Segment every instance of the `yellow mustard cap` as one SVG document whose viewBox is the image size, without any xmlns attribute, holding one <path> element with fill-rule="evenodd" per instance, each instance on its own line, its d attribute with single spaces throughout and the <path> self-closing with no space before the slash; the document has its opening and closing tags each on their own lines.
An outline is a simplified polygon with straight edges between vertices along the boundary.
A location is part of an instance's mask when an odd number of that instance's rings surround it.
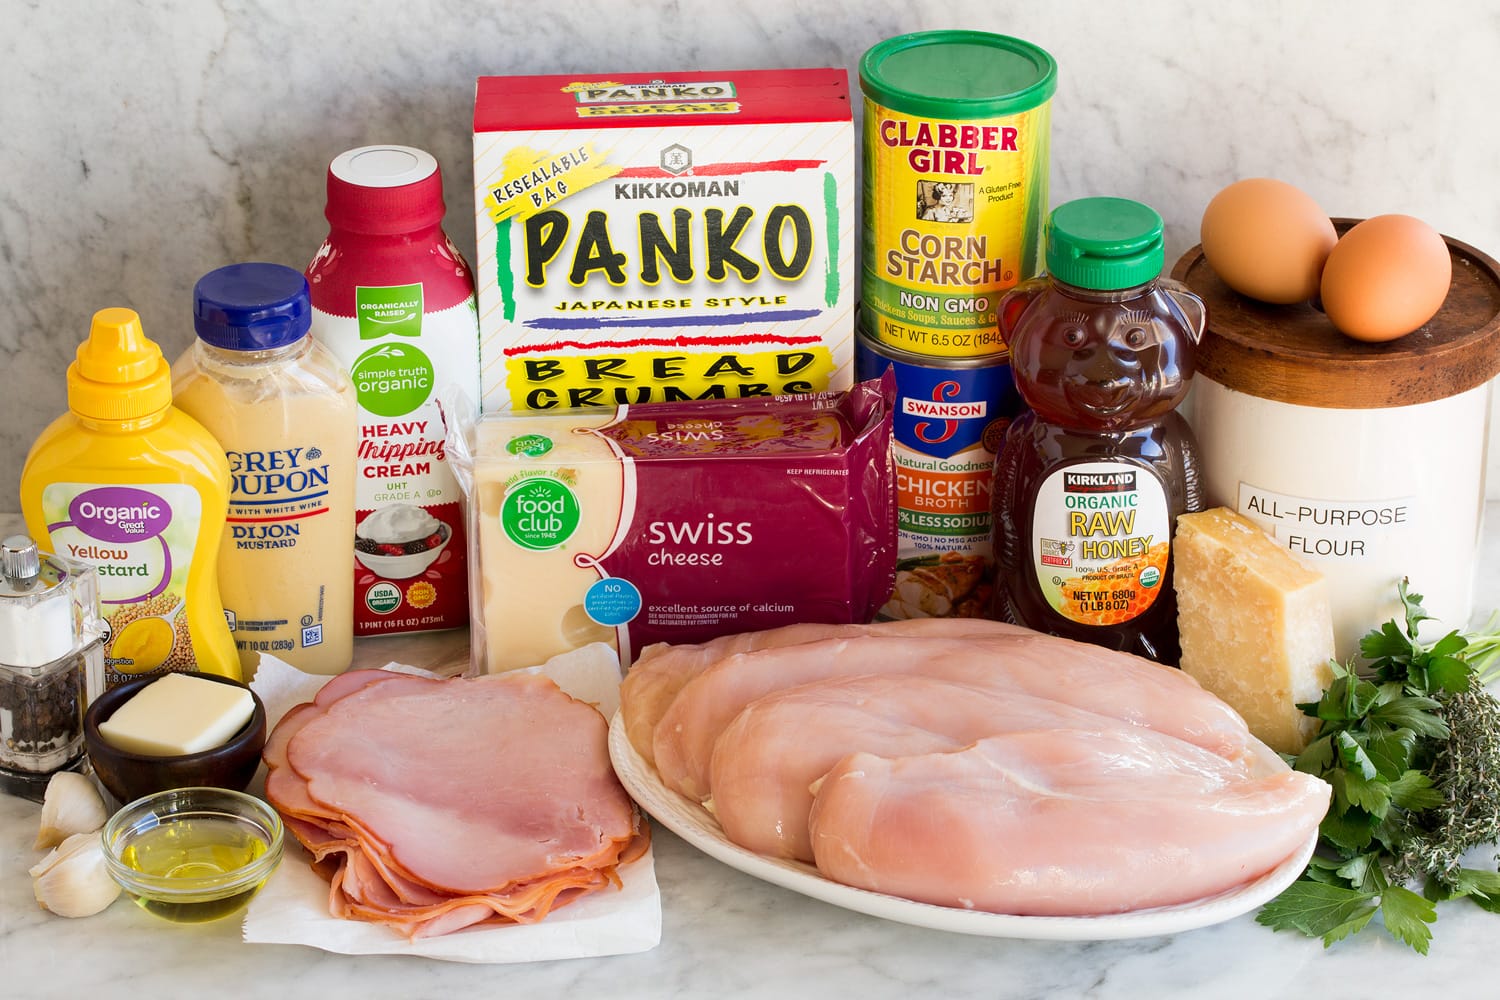
<svg viewBox="0 0 1500 1000">
<path fill-rule="evenodd" d="M 142 418 L 166 409 L 172 401 L 170 368 L 157 344 L 145 336 L 137 312 L 126 308 L 105 308 L 94 314 L 88 339 L 77 348 L 76 360 L 67 370 L 68 407 L 77 415 L 98 420 L 128 420 Z"/>
</svg>

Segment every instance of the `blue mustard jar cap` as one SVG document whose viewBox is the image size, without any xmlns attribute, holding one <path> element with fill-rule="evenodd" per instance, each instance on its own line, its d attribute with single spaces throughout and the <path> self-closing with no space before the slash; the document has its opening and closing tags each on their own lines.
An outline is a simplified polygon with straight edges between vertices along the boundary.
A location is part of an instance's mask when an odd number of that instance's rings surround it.
<svg viewBox="0 0 1500 1000">
<path fill-rule="evenodd" d="M 194 323 L 198 337 L 216 348 L 240 351 L 268 350 L 291 345 L 307 335 L 311 324 L 310 288 L 303 273 L 284 265 L 261 262 L 250 262 L 221 267 L 202 277 L 194 287 Z"/>
</svg>

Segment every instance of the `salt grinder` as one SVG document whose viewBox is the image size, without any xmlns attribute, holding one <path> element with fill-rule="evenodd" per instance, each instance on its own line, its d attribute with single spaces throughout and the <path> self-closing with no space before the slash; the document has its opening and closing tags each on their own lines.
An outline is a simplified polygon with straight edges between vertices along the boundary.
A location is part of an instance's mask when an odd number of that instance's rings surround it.
<svg viewBox="0 0 1500 1000">
<path fill-rule="evenodd" d="M 97 574 L 91 565 L 41 551 L 26 535 L 13 535 L 0 542 L 0 791 L 41 802 L 50 775 L 63 769 L 79 770 L 86 761 L 82 722 L 88 703 L 102 691 L 104 676 L 103 638 L 105 629 L 99 614 Z"/>
</svg>

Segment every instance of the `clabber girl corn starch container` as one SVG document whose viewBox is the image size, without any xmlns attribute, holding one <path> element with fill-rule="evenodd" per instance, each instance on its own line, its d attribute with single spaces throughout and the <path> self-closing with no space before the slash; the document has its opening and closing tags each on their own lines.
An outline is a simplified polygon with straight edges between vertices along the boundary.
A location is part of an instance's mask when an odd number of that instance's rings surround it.
<svg viewBox="0 0 1500 1000">
<path fill-rule="evenodd" d="M 894 37 L 872 47 L 860 61 L 860 80 L 864 97 L 862 326 L 875 343 L 929 357 L 974 358 L 1003 355 L 1005 348 L 997 332 L 995 310 L 1000 292 L 1038 273 L 1047 204 L 1051 97 L 1056 87 L 1056 64 L 1044 50 L 1019 39 L 976 31 L 930 31 Z"/>
</svg>

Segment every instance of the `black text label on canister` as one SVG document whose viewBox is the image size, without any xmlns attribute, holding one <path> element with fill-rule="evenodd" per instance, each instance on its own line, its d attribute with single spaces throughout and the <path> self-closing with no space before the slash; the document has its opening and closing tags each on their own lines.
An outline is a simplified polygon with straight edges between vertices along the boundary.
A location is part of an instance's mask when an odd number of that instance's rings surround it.
<svg viewBox="0 0 1500 1000">
<path fill-rule="evenodd" d="M 991 535 L 990 499 L 994 454 L 1008 424 L 1023 407 L 1005 360 L 966 363 L 920 357 L 878 345 L 862 334 L 855 345 L 856 375 L 861 380 L 877 378 L 889 367 L 894 369 L 897 389 L 892 450 L 897 479 L 898 519 L 898 560 L 895 592 L 881 612 L 884 618 L 983 617 L 995 579 Z"/>
</svg>

